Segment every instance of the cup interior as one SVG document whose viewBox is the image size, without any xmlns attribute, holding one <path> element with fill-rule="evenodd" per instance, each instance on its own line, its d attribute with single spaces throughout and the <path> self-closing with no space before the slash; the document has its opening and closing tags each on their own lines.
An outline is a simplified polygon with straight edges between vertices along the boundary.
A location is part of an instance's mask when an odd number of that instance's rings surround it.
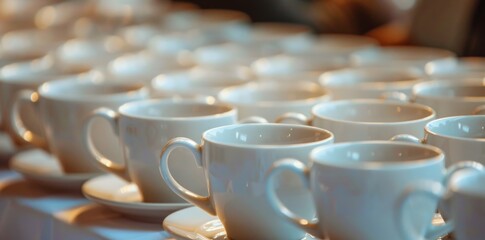
<svg viewBox="0 0 485 240">
<path fill-rule="evenodd" d="M 236 145 L 240 147 L 281 146 L 287 146 L 307 144 L 314 144 L 333 139 L 333 135 L 329 132 L 325 130 L 313 127 L 287 124 L 239 124 L 237 125 L 223 126 L 206 131 L 203 136 L 206 141 L 223 145 Z"/>
<path fill-rule="evenodd" d="M 242 86 L 238 86 L 225 89 L 218 96 L 222 101 L 236 103 L 266 103 L 281 102 L 300 101 L 323 97 L 328 93 L 316 84 L 302 84 L 272 83 L 269 82 L 265 84 L 249 84 Z"/>
<path fill-rule="evenodd" d="M 461 138 L 479 140 L 485 141 L 485 116 L 479 115 L 475 116 L 469 115 L 471 116 L 460 116 L 437 119 L 428 123 L 425 130 L 433 134 L 448 137 L 457 138 Z"/>
<path fill-rule="evenodd" d="M 140 118 L 155 118 L 159 119 L 162 118 L 166 119 L 168 118 L 172 119 L 177 118 L 191 118 L 217 115 L 226 113 L 234 109 L 231 106 L 222 104 L 211 104 L 200 101 L 192 100 L 144 100 L 142 101 L 137 101 L 125 104 L 120 108 L 120 112 L 124 115 Z"/>
<path fill-rule="evenodd" d="M 358 142 L 335 144 L 328 147 L 320 147 L 312 152 L 311 157 L 317 164 L 330 166 L 356 168 L 384 168 L 392 166 L 401 166 L 416 163 L 424 163 L 431 159 L 439 161 L 444 154 L 437 148 L 409 143 L 404 143 L 377 141 L 370 141 L 368 142 Z"/>
<path fill-rule="evenodd" d="M 317 105 L 312 112 L 317 116 L 322 118 L 343 121 L 367 123 L 387 123 L 411 121 L 418 120 L 431 117 L 433 114 L 433 110 L 425 106 L 414 104 L 388 102 L 377 100 L 371 100 L 367 101 L 361 100 L 356 101 L 350 100 L 352 101 L 336 101 Z"/>
</svg>

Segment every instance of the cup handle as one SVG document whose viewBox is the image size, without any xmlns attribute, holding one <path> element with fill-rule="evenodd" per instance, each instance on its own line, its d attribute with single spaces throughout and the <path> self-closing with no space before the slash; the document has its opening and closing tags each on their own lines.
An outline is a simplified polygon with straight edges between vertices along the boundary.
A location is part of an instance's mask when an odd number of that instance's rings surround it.
<svg viewBox="0 0 485 240">
<path fill-rule="evenodd" d="M 478 106 L 477 109 L 476 107 L 473 113 L 475 115 L 485 115 L 485 105 L 480 105 L 482 106 Z"/>
<path fill-rule="evenodd" d="M 89 115 L 84 122 L 82 134 L 83 134 L 83 142 L 89 153 L 95 160 L 95 163 L 104 170 L 108 172 L 112 173 L 126 180 L 131 182 L 126 166 L 126 164 L 119 164 L 109 159 L 97 150 L 92 140 L 91 130 L 93 122 L 96 117 L 99 117 L 107 121 L 111 126 L 114 132 L 117 136 L 119 135 L 118 128 L 119 114 L 111 109 L 105 108 L 98 108 Z"/>
<path fill-rule="evenodd" d="M 409 143 L 423 144 L 425 143 L 424 139 L 422 140 L 412 135 L 408 134 L 400 134 L 391 138 L 390 141 L 408 142 Z"/>
<path fill-rule="evenodd" d="M 438 203 L 440 199 L 444 198 L 446 193 L 445 189 L 441 184 L 437 182 L 425 181 L 421 181 L 407 187 L 403 194 L 399 197 L 398 201 L 396 219 L 398 225 L 398 229 L 403 239 L 410 240 L 415 240 L 436 239 L 451 232 L 454 226 L 453 220 L 448 220 L 444 225 L 436 226 L 431 225 L 428 227 L 423 237 L 421 232 L 420 234 L 410 223 L 410 221 L 406 221 L 405 215 L 410 198 L 411 199 L 415 196 L 423 196 L 429 198 Z"/>
<path fill-rule="evenodd" d="M 194 141 L 190 139 L 182 137 L 178 137 L 168 141 L 166 145 L 163 147 L 160 158 L 160 164 L 159 169 L 162 177 L 171 190 L 182 198 L 191 203 L 201 208 L 210 214 L 216 215 L 216 212 L 212 203 L 210 194 L 209 192 L 209 196 L 201 196 L 192 192 L 181 185 L 177 182 L 171 174 L 169 169 L 168 162 L 169 157 L 171 152 L 175 149 L 179 147 L 185 148 L 190 151 L 193 155 L 195 159 L 196 163 L 199 167 L 203 167 L 202 160 L 202 147 Z"/>
<path fill-rule="evenodd" d="M 16 138 L 20 139 L 26 143 L 30 143 L 38 147 L 48 150 L 47 142 L 44 137 L 38 135 L 26 128 L 23 121 L 20 116 L 20 108 L 22 104 L 28 104 L 32 106 L 35 110 L 36 114 L 39 115 L 39 93 L 29 90 L 22 90 L 16 94 L 10 113 L 11 127 Z"/>
<path fill-rule="evenodd" d="M 284 114 L 276 118 L 275 122 L 277 123 L 281 123 L 286 121 L 289 120 L 296 122 L 297 124 L 306 125 L 312 125 L 312 119 L 308 117 L 301 113 L 291 112 L 287 112 L 289 113 L 284 113 Z"/>
<path fill-rule="evenodd" d="M 267 201 L 271 207 L 280 217 L 289 221 L 293 224 L 307 232 L 317 237 L 324 238 L 318 228 L 318 219 L 310 220 L 302 218 L 298 216 L 284 205 L 280 200 L 277 195 L 275 189 L 275 177 L 279 174 L 285 171 L 290 171 L 299 177 L 304 184 L 306 188 L 310 189 L 309 176 L 310 172 L 308 168 L 301 162 L 295 159 L 283 159 L 274 163 L 266 173 L 265 181 L 266 195 Z"/>
</svg>

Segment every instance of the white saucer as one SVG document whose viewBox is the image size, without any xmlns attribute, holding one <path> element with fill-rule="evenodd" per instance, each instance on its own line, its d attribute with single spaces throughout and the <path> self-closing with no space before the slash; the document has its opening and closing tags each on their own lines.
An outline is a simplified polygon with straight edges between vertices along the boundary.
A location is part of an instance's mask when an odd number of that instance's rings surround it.
<svg viewBox="0 0 485 240">
<path fill-rule="evenodd" d="M 140 200 L 142 199 L 137 186 L 113 175 L 104 175 L 92 179 L 86 182 L 82 187 L 82 191 L 85 197 L 127 217 L 139 221 L 160 223 L 165 217 L 174 212 L 193 205 L 186 203 L 145 203 Z"/>
<path fill-rule="evenodd" d="M 99 175 L 99 173 L 90 173 L 68 174 L 64 173 L 57 159 L 51 155 L 40 149 L 30 149 L 17 153 L 11 158 L 10 165 L 11 169 L 23 175 L 28 180 L 36 184 L 49 188 L 61 190 L 80 190 L 83 183 L 91 178 Z"/>
<path fill-rule="evenodd" d="M 163 226 L 164 230 L 171 234 L 176 240 L 227 240 L 224 227 L 218 218 L 210 215 L 198 207 L 191 207 L 189 208 L 183 209 L 167 216 L 163 222 Z M 308 234 L 300 240 L 315 240 L 318 239 Z"/>
<path fill-rule="evenodd" d="M 174 239 L 179 240 L 226 240 L 226 234 L 223 226 L 219 219 L 215 216 L 210 215 L 198 207 L 192 207 L 183 209 L 167 216 L 163 222 L 163 226 L 164 230 L 171 234 Z M 433 225 L 440 225 L 445 223 L 439 214 L 436 214 L 433 220 Z M 319 239 L 308 234 L 300 240 L 314 240 Z M 444 237 L 437 240 L 448 239 Z"/>
</svg>

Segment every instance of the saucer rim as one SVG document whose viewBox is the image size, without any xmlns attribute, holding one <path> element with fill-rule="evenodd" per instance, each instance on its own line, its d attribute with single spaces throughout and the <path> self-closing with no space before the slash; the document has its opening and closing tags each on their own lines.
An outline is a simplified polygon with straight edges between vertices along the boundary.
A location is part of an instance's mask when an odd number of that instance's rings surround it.
<svg viewBox="0 0 485 240">
<path fill-rule="evenodd" d="M 29 171 L 24 168 L 18 166 L 18 161 L 21 161 L 22 158 L 19 158 L 19 155 L 28 153 L 28 151 L 33 151 L 38 149 L 32 149 L 20 152 L 13 155 L 9 161 L 8 165 L 11 170 L 15 171 L 23 176 L 27 179 L 30 179 L 36 182 L 36 180 L 42 180 L 42 182 L 58 182 L 63 179 L 64 181 L 69 180 L 70 183 L 79 181 L 79 182 L 83 181 L 87 181 L 92 178 L 99 176 L 102 173 L 69 173 L 61 172 L 60 174 L 56 173 L 49 173 L 33 172 Z M 14 163 L 17 162 L 17 164 Z"/>
<path fill-rule="evenodd" d="M 193 205 L 189 203 L 156 203 L 134 202 L 126 202 L 113 200 L 109 200 L 104 198 L 99 197 L 89 193 L 86 189 L 88 184 L 91 184 L 96 181 L 102 181 L 99 179 L 110 178 L 118 178 L 112 174 L 104 174 L 90 179 L 83 184 L 81 188 L 82 194 L 88 199 L 96 203 L 103 205 L 107 207 L 112 207 L 121 208 L 129 210 L 148 210 L 171 211 L 178 209 L 174 211 L 177 211 L 188 207 L 192 207 Z M 132 183 L 126 183 L 129 184 L 134 184 Z"/>
</svg>

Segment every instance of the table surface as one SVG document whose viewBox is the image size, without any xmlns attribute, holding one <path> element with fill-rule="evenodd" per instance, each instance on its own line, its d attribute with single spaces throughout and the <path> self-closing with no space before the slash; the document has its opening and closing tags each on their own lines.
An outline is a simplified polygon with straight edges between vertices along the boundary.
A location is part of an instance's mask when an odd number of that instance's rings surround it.
<svg viewBox="0 0 485 240">
<path fill-rule="evenodd" d="M 48 190 L 27 181 L 19 174 L 10 170 L 5 166 L 0 166 L 0 239 L 32 240 L 55 239 L 68 239 L 72 240 L 81 239 L 130 239 L 134 240 L 143 239 L 153 240 L 170 239 L 170 235 L 163 230 L 161 222 L 156 224 L 137 222 L 123 217 L 119 214 L 92 202 L 83 197 L 81 193 L 70 193 Z"/>
</svg>

